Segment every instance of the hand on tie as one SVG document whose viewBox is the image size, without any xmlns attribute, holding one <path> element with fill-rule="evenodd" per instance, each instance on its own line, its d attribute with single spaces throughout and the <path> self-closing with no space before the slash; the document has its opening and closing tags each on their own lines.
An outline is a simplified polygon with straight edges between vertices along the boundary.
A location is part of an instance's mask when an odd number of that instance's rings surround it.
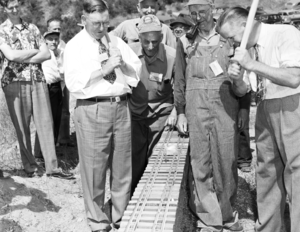
<svg viewBox="0 0 300 232">
<path fill-rule="evenodd" d="M 122 57 L 118 55 L 111 55 L 107 61 L 102 67 L 104 75 L 107 75 L 114 71 L 114 69 L 120 67 L 122 64 Z"/>
<path fill-rule="evenodd" d="M 121 52 L 118 48 L 114 47 L 111 46 L 109 49 L 110 55 L 113 56 L 120 57 L 121 61 L 121 65 L 124 65 L 124 61 L 123 61 Z"/>
</svg>

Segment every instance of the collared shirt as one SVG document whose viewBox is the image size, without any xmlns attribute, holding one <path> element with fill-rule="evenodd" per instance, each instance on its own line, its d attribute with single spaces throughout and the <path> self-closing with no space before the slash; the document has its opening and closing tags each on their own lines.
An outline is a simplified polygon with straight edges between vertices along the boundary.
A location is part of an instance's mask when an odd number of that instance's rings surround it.
<svg viewBox="0 0 300 232">
<path fill-rule="evenodd" d="M 147 60 L 142 50 L 141 44 L 139 42 L 137 43 L 130 44 L 130 46 L 140 59 L 142 63 L 142 69 L 140 79 L 141 80 L 136 88 L 133 88 L 133 92 L 129 102 L 131 111 L 137 114 L 142 114 L 149 105 L 153 112 L 157 112 L 164 108 L 168 107 L 173 105 L 173 90 L 172 86 L 173 76 L 173 70 L 175 62 L 175 58 L 176 52 L 174 48 L 168 46 L 161 43 L 159 47 L 159 50 L 155 60 L 151 60 L 151 65 Z M 162 76 L 162 81 L 157 81 L 151 80 L 149 70 L 157 70 L 158 74 Z M 150 65 L 147 69 L 146 61 Z M 160 66 L 165 66 L 166 70 L 165 68 Z"/>
<path fill-rule="evenodd" d="M 112 35 L 114 35 L 121 38 L 129 44 L 134 43 L 139 41 L 139 36 L 137 26 L 136 26 L 139 22 L 140 18 L 133 18 L 135 19 L 130 19 L 123 22 L 118 25 L 114 30 L 109 33 Z M 162 30 L 163 38 L 162 43 L 174 48 L 176 48 L 176 38 L 172 32 L 172 31 L 167 25 L 163 24 L 162 25 Z"/>
<path fill-rule="evenodd" d="M 50 84 L 55 83 L 61 81 L 63 81 L 63 73 L 61 73 L 60 67 L 63 67 L 62 60 L 63 62 L 63 52 L 58 49 L 57 53 L 57 57 L 52 50 L 49 50 L 51 55 L 51 59 L 49 60 L 47 60 L 42 63 L 42 67 L 46 80 L 47 83 Z"/>
<path fill-rule="evenodd" d="M 218 45 L 220 38 L 219 34 L 215 31 L 216 27 L 214 27 L 208 36 L 204 36 L 199 33 L 195 41 L 201 46 L 211 46 Z M 183 37 L 183 41 L 185 37 L 186 41 L 187 40 L 185 36 L 184 38 Z"/>
<path fill-rule="evenodd" d="M 295 67 L 300 68 L 300 33 L 294 26 L 288 25 L 280 25 L 278 24 L 272 25 L 261 23 L 261 31 L 257 42 L 259 53 L 260 62 L 264 63 L 272 67 L 279 68 L 284 68 Z M 266 94 L 265 99 L 280 98 L 300 93 L 300 86 L 295 89 L 290 87 L 282 86 L 272 83 L 270 80 L 266 79 Z"/>
<path fill-rule="evenodd" d="M 76 99 L 85 99 L 97 96 L 118 96 L 127 93 L 132 93 L 129 85 L 134 87 L 137 86 L 139 79 L 139 74 L 141 67 L 141 62 L 134 52 L 129 47 L 126 43 L 119 38 L 114 36 L 109 36 L 113 46 L 118 48 L 121 53 L 123 61 L 129 66 L 134 69 L 135 73 L 127 74 L 123 73 L 120 68 L 114 69 L 117 77 L 116 81 L 112 84 L 103 79 L 93 85 L 87 86 L 91 76 L 94 71 L 102 69 L 101 65 L 102 57 L 99 53 L 99 42 L 95 39 L 91 37 L 85 29 L 83 29 L 73 38 L 67 43 L 64 54 L 64 58 L 65 80 L 67 87 Z M 101 40 L 108 48 L 108 42 L 104 36 Z"/>
<path fill-rule="evenodd" d="M 200 46 L 214 46 L 218 44 L 220 40 L 220 35 L 213 30 L 212 29 L 212 33 L 205 39 L 199 35 L 196 38 L 195 42 L 192 45 L 189 41 L 186 37 L 187 36 L 183 36 L 178 40 L 176 52 L 175 77 L 175 85 L 174 89 L 175 101 L 176 111 L 177 109 L 177 114 L 184 114 L 185 112 L 185 107 L 186 103 L 185 96 L 185 90 L 186 84 L 185 73 L 187 65 L 187 60 L 186 58 L 188 54 L 188 49 L 192 47 L 197 47 L 197 43 Z"/>
<path fill-rule="evenodd" d="M 20 50 L 39 49 L 39 47 L 45 43 L 44 39 L 39 30 L 35 25 L 21 20 L 21 24 L 17 26 L 13 25 L 11 21 L 8 18 L 0 27 L 0 36 L 5 42 L 10 47 L 15 50 Z M 2 88 L 9 84 L 16 81 L 32 81 L 45 82 L 45 78 L 40 64 L 35 64 L 17 63 L 4 58 L 2 69 L 2 75 L 1 82 Z"/>
</svg>

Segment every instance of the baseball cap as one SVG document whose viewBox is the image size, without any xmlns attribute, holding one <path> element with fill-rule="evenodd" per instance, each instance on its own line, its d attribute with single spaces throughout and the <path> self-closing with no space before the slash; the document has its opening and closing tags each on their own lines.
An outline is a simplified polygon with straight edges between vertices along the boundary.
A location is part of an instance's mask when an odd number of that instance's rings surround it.
<svg viewBox="0 0 300 232">
<path fill-rule="evenodd" d="M 158 18 L 154 15 L 148 14 L 150 15 L 146 15 L 140 18 L 139 23 L 137 25 L 138 32 L 141 33 L 156 31 L 162 31 L 162 25 Z"/>
<path fill-rule="evenodd" d="M 204 5 L 208 5 L 206 4 L 212 5 L 214 4 L 214 0 L 189 0 L 187 4 L 187 6 L 191 5 L 195 5 L 199 4 Z"/>
<path fill-rule="evenodd" d="M 170 22 L 170 26 L 172 29 L 175 25 L 180 23 L 181 24 L 188 26 L 192 26 L 192 23 L 183 17 L 182 16 L 178 16 L 171 24 Z"/>
<path fill-rule="evenodd" d="M 50 31 L 46 31 L 43 36 L 44 38 L 49 35 L 53 34 L 57 34 L 59 37 L 60 33 L 61 32 L 51 30 Z"/>
</svg>

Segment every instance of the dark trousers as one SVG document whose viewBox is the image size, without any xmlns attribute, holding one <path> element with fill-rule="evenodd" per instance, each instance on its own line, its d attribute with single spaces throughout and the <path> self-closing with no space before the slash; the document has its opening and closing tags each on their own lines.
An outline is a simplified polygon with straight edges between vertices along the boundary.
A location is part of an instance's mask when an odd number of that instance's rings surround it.
<svg viewBox="0 0 300 232">
<path fill-rule="evenodd" d="M 63 107 L 62 101 L 63 97 L 62 96 L 62 91 L 61 87 L 60 82 L 56 82 L 56 83 L 49 85 L 50 104 L 51 104 L 52 115 L 54 124 L 54 135 L 55 143 L 57 142 L 60 128 L 62 112 L 62 105 Z"/>
<path fill-rule="evenodd" d="M 244 97 L 239 98 L 239 111 L 243 110 L 243 112 L 248 116 L 242 120 L 246 120 L 244 121 L 245 126 L 244 126 L 243 130 L 239 131 L 238 153 L 238 155 L 237 164 L 239 168 L 246 167 L 250 167 L 251 165 L 252 159 L 252 155 L 250 147 L 250 139 L 249 128 L 250 114 L 251 96 L 251 92 L 247 93 L 243 96 Z"/>
<path fill-rule="evenodd" d="M 141 178 L 148 163 L 148 160 L 152 153 L 154 147 L 159 140 L 164 129 L 165 123 L 172 109 L 170 108 L 167 113 L 154 115 L 149 118 L 142 118 L 138 115 L 132 114 L 132 180 L 131 195 L 132 195 L 138 183 Z"/>
<path fill-rule="evenodd" d="M 239 168 L 252 166 L 251 165 L 252 159 L 252 155 L 250 147 L 250 141 L 249 124 L 249 120 L 247 120 L 245 128 L 241 131 L 239 133 L 238 154 L 237 164 Z"/>
<path fill-rule="evenodd" d="M 62 104 L 62 108 L 60 125 L 58 137 L 58 141 L 56 142 L 63 143 L 69 143 L 70 141 L 70 113 L 69 109 L 70 93 L 66 86 L 63 91 Z"/>
</svg>

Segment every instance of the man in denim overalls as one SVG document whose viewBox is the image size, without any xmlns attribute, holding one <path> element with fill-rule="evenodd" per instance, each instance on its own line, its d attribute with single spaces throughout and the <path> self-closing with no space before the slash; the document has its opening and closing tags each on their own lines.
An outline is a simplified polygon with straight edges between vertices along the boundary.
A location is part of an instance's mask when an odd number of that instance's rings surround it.
<svg viewBox="0 0 300 232">
<path fill-rule="evenodd" d="M 239 108 L 238 101 L 231 88 L 231 83 L 226 71 L 228 67 L 231 48 L 230 44 L 215 31 L 215 24 L 212 13 L 214 5 L 212 0 L 189 0 L 188 5 L 190 13 L 198 28 L 193 39 L 187 39 L 194 36 L 184 36 L 178 42 L 177 47 L 174 97 L 178 116 L 177 126 L 180 133 L 186 133 L 189 128 L 191 167 L 192 173 L 190 206 L 192 210 L 198 217 L 198 231 L 204 232 L 221 231 L 225 229 L 232 231 L 243 231 L 243 227 L 239 223 L 237 214 L 232 207 L 234 202 L 237 190 L 237 166 L 236 162 L 237 150 L 237 127 L 236 122 Z"/>
</svg>

